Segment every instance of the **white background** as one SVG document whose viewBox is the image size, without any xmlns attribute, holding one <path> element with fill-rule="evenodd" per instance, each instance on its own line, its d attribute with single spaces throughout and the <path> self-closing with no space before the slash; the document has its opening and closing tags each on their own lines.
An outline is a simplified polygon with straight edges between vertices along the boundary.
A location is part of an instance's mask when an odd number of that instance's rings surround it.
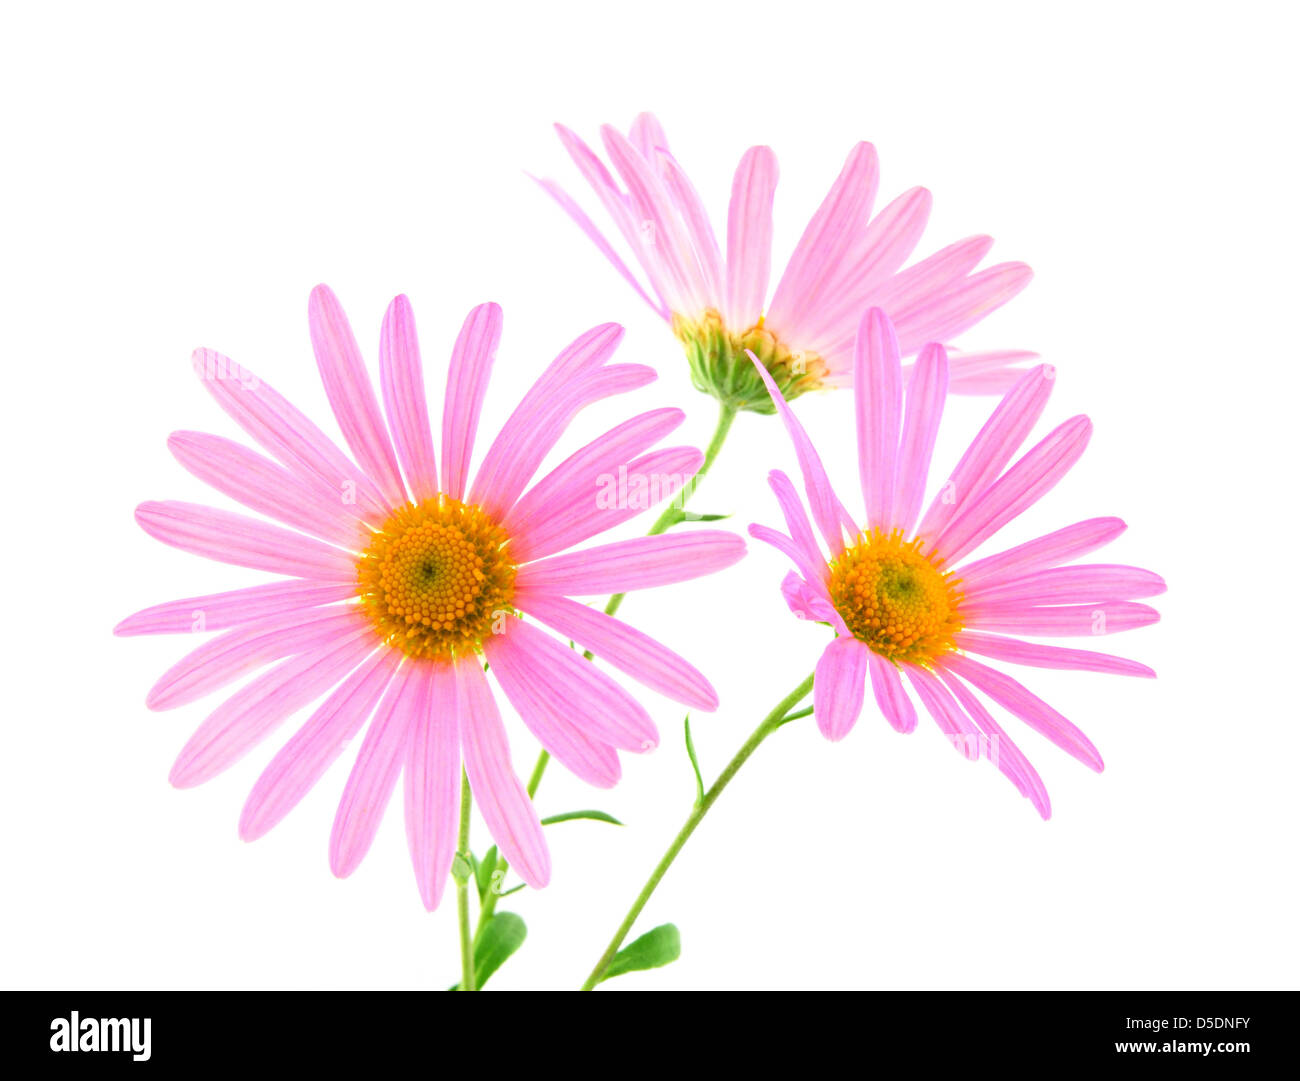
<svg viewBox="0 0 1300 1081">
<path fill-rule="evenodd" d="M 157 545 L 133 525 L 132 506 L 148 498 L 207 498 L 164 449 L 173 428 L 236 432 L 189 374 L 190 350 L 210 345 L 246 364 L 334 432 L 308 346 L 305 300 L 319 280 L 337 290 L 372 361 L 384 305 L 399 291 L 411 296 L 435 393 L 463 313 L 486 298 L 505 305 L 505 333 L 483 429 L 490 433 L 557 348 L 597 321 L 628 326 L 622 359 L 657 365 L 658 384 L 590 411 L 565 442 L 566 452 L 635 410 L 676 403 L 689 410 L 685 440 L 707 439 L 713 403 L 691 391 L 676 343 L 524 173 L 558 176 L 591 205 L 549 126 L 560 119 L 587 136 L 653 108 L 720 224 L 734 164 L 749 144 L 769 143 L 781 161 L 775 262 L 780 265 L 856 139 L 871 139 L 882 155 L 882 200 L 920 182 L 936 195 L 923 253 L 973 232 L 996 234 L 994 257 L 1031 262 L 1036 282 L 964 343 L 1038 349 L 1061 373 L 1042 428 L 1087 411 L 1097 427 L 1084 461 L 1014 531 L 1013 541 L 1095 514 L 1123 515 L 1131 529 L 1099 559 L 1150 566 L 1168 577 L 1162 623 L 1105 644 L 1154 665 L 1159 681 L 1029 670 L 1019 674 L 1090 733 L 1108 762 L 1099 776 L 1010 721 L 1051 791 L 1056 815 L 1046 824 L 987 763 L 965 764 L 929 722 L 901 738 L 870 709 L 843 744 L 828 744 L 808 720 L 773 737 L 721 801 L 654 898 L 639 928 L 673 919 L 685 943 L 680 963 L 608 985 L 642 988 L 1282 987 L 1296 984 L 1295 646 L 1296 202 L 1294 10 L 1289 4 L 815 4 L 490 5 L 7 5 L 0 29 L 5 500 L 5 699 L 0 781 L 4 857 L 2 983 L 16 987 L 443 987 L 456 977 L 454 904 L 428 916 L 417 898 L 396 805 L 359 873 L 340 883 L 327 870 L 327 840 L 346 762 L 265 840 L 244 845 L 235 830 L 244 795 L 288 728 L 212 784 L 180 793 L 166 783 L 170 761 L 214 702 L 159 715 L 144 709 L 144 691 L 192 642 L 110 637 L 119 618 L 150 603 L 261 580 Z M 494 982 L 501 988 L 575 987 L 691 803 L 694 785 L 680 739 L 681 709 L 646 694 L 665 739 L 655 755 L 627 760 L 620 788 L 598 793 L 553 766 L 538 797 L 544 814 L 597 805 L 628 824 L 553 827 L 553 885 L 504 902 L 528 920 L 530 941 Z M 694 725 L 704 769 L 714 775 L 761 715 L 812 668 L 826 632 L 789 617 L 777 589 L 785 561 L 755 543 L 749 559 L 723 576 L 632 598 L 623 613 L 707 669 L 724 708 Z M 765 472 L 794 463 L 774 420 L 744 416 L 696 508 L 775 523 Z M 850 398 L 824 394 L 799 401 L 846 500 L 856 504 Z M 988 399 L 953 399 L 935 461 L 946 470 L 992 406 Z M 512 717 L 516 765 L 526 770 L 536 749 Z"/>
</svg>

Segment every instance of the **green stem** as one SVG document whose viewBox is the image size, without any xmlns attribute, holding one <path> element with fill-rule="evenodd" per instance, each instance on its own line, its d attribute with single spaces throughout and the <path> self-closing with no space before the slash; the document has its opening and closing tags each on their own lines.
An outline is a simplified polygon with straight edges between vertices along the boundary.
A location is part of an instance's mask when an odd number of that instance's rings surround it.
<svg viewBox="0 0 1300 1081">
<path fill-rule="evenodd" d="M 704 454 L 702 463 L 690 483 L 660 516 L 648 531 L 648 536 L 660 535 L 682 520 L 681 512 L 720 452 L 738 411 L 732 406 L 722 402 L 714 432 Z M 493 889 L 503 882 L 509 866 L 505 858 L 499 855 L 493 872 L 489 877 L 490 887 L 480 909 L 473 939 L 477 943 L 487 923 L 494 912 L 499 894 Z M 551 756 L 543 749 L 537 760 L 527 790 L 530 799 L 534 797 Z M 604 609 L 605 614 L 613 616 L 622 604 L 626 593 L 611 595 Z M 584 651 L 584 657 L 589 660 L 593 659 L 593 651 Z"/>
<path fill-rule="evenodd" d="M 766 716 L 741 747 L 702 799 L 697 801 L 691 813 L 648 879 L 596 965 L 581 988 L 584 992 L 594 988 L 621 947 L 628 933 L 661 880 L 697 827 L 735 775 L 763 741 L 785 723 L 794 707 L 804 700 L 814 685 L 811 673 L 797 688 L 788 695 Z"/>
<path fill-rule="evenodd" d="M 455 876 L 457 887 L 457 900 L 462 976 L 461 991 L 476 991 L 473 951 L 470 933 L 468 887 L 468 875 L 461 869 Z M 471 804 L 471 792 L 467 776 L 463 769 L 457 856 L 462 868 L 469 868 L 469 839 Z"/>
</svg>

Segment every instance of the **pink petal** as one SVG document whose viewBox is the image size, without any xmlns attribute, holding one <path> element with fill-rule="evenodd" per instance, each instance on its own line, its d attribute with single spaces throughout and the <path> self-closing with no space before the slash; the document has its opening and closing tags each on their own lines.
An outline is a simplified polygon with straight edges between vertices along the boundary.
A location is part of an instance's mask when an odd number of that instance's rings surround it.
<svg viewBox="0 0 1300 1081">
<path fill-rule="evenodd" d="M 1051 814 L 1050 800 L 1046 789 L 1037 772 L 1014 743 L 997 724 L 989 713 L 964 683 L 945 668 L 940 667 L 937 673 L 988 740 L 987 756 L 997 767 L 1037 809 L 1044 820 L 1049 819 Z"/>
<path fill-rule="evenodd" d="M 353 671 L 375 649 L 377 642 L 367 627 L 324 644 L 320 649 L 290 658 L 246 684 L 209 715 L 180 752 L 168 778 L 176 788 L 190 788 L 206 782 L 234 764 L 293 713 L 310 703 Z"/>
<path fill-rule="evenodd" d="M 390 304 L 382 324 L 380 342 L 380 382 L 385 411 L 394 438 L 395 448 L 414 501 L 418 503 L 435 497 L 438 493 L 438 477 L 414 314 L 407 296 L 399 295 Z"/>
<path fill-rule="evenodd" d="M 374 481 L 390 505 L 397 506 L 405 502 L 405 492 L 392 445 L 354 336 L 336 297 L 327 286 L 319 285 L 312 292 L 309 303 L 309 326 L 313 348 L 326 393 L 347 443 L 361 466 Z"/>
<path fill-rule="evenodd" d="M 793 443 L 804 481 L 813 518 L 826 541 L 833 559 L 845 550 L 838 501 L 817 451 L 764 366 L 751 351 L 746 352 L 760 375 Z"/>
<path fill-rule="evenodd" d="M 353 597 L 357 591 L 353 584 L 322 584 L 310 581 L 286 580 L 225 592 L 181 599 L 149 607 L 122 620 L 113 630 L 114 635 L 127 636 L 154 634 L 195 633 L 223 630 L 246 623 L 263 621 L 290 613 L 307 610 Z"/>
<path fill-rule="evenodd" d="M 964 588 L 965 598 L 976 604 L 1022 605 L 1083 604 L 1130 600 L 1158 595 L 1166 591 L 1165 581 L 1153 572 L 1132 566 L 1104 564 L 1079 564 L 1033 571 L 1014 577 L 1009 570 L 1004 577 L 982 579 L 978 584 Z"/>
<path fill-rule="evenodd" d="M 414 727 L 429 711 L 429 679 L 425 664 L 406 662 L 394 675 L 369 726 L 348 779 L 335 817 L 330 840 L 330 864 L 332 873 L 341 878 L 353 873 L 370 848 L 403 766 Z"/>
<path fill-rule="evenodd" d="M 246 674 L 283 657 L 316 651 L 353 632 L 370 626 L 369 620 L 353 605 L 292 612 L 282 617 L 234 629 L 206 642 L 185 656 L 160 677 L 147 696 L 146 705 L 152 710 L 172 709 L 192 702 Z"/>
<path fill-rule="evenodd" d="M 772 235 L 772 207 L 779 174 L 776 158 L 768 146 L 758 146 L 748 150 L 742 158 L 733 178 L 728 220 L 726 272 L 727 276 L 724 320 L 728 326 L 743 329 L 756 325 L 762 312 L 770 276 Z"/>
<path fill-rule="evenodd" d="M 814 676 L 814 714 L 821 732 L 827 738 L 834 741 L 842 739 L 857 722 L 863 707 L 869 651 L 857 638 L 840 636 L 836 638 L 826 647 L 816 665 Z"/>
<path fill-rule="evenodd" d="M 402 655 L 398 650 L 376 649 L 325 701 L 290 739 L 265 769 L 252 789 L 241 814 L 239 829 L 242 840 L 253 841 L 264 835 L 289 813 L 325 773 L 369 719 L 400 663 Z"/>
<path fill-rule="evenodd" d="M 136 522 L 150 535 L 164 543 L 188 552 L 223 562 L 284 575 L 333 582 L 356 581 L 355 557 L 344 551 L 303 535 L 238 514 L 181 501 L 143 502 L 135 511 Z"/>
<path fill-rule="evenodd" d="M 1028 372 L 1002 400 L 981 429 L 928 509 L 917 532 L 927 538 L 937 537 L 955 516 L 983 494 L 1011 460 L 1043 411 L 1054 383 L 1055 370 L 1044 364 Z"/>
<path fill-rule="evenodd" d="M 903 355 L 910 355 L 927 342 L 951 340 L 1011 300 L 1029 284 L 1033 276 L 1032 270 L 1024 263 L 1009 263 L 993 266 L 966 279 L 963 284 L 939 297 L 912 309 L 898 318 L 896 327 Z"/>
<path fill-rule="evenodd" d="M 492 837 L 511 866 L 529 886 L 540 889 L 548 884 L 551 872 L 550 856 L 536 809 L 512 767 L 509 745 L 498 708 L 482 669 L 476 659 L 466 658 L 455 666 L 462 713 L 461 735 L 465 766 L 474 798 Z"/>
<path fill-rule="evenodd" d="M 722 258 L 709 218 L 698 193 L 688 177 L 672 155 L 661 148 L 650 160 L 658 162 L 667 192 L 681 217 L 702 278 L 703 296 L 714 307 L 721 306 L 723 291 Z"/>
<path fill-rule="evenodd" d="M 951 522 L 934 542 L 935 550 L 951 565 L 981 544 L 1005 525 L 1032 506 L 1060 480 L 1080 458 L 1091 436 L 1092 426 L 1087 416 L 1077 416 L 1062 424 L 1028 452 Z"/>
<path fill-rule="evenodd" d="M 962 603 L 962 616 L 966 626 L 980 630 L 1044 636 L 1075 636 L 1111 634 L 1152 624 L 1159 620 L 1159 613 L 1149 606 L 1126 601 L 1065 606 L 1025 606 L 1022 601 L 1005 603 L 980 604 Z"/>
<path fill-rule="evenodd" d="M 432 663 L 421 665 L 427 708 L 413 718 L 404 774 L 405 816 L 408 846 L 419 890 L 426 910 L 433 911 L 439 904 L 456 850 L 461 783 L 460 712 L 456 678 L 449 665 Z"/>
<path fill-rule="evenodd" d="M 775 291 L 770 308 L 770 321 L 797 340 L 803 338 L 797 329 L 808 313 L 816 311 L 827 281 L 832 281 L 867 226 L 878 183 L 878 159 L 872 144 L 861 142 L 854 147 L 834 184 L 806 228 Z"/>
<path fill-rule="evenodd" d="M 946 352 L 941 345 L 927 345 L 922 351 L 914 368 L 907 392 L 906 407 L 897 461 L 892 522 L 908 536 L 916 523 L 924 493 L 934 446 L 948 390 L 948 368 Z"/>
<path fill-rule="evenodd" d="M 448 376 L 442 426 L 442 472 L 444 492 L 455 499 L 462 500 L 468 477 L 469 465 L 480 415 L 502 329 L 502 309 L 493 302 L 475 307 L 465 319 L 454 347 Z"/>
<path fill-rule="evenodd" d="M 786 522 L 790 537 L 795 546 L 795 561 L 805 577 L 812 581 L 825 582 L 829 580 L 829 568 L 812 532 L 811 526 L 790 480 L 784 473 L 778 470 L 769 472 L 769 484 L 776 496 Z"/>
<path fill-rule="evenodd" d="M 849 633 L 827 597 L 824 586 L 816 587 L 808 583 L 795 572 L 791 571 L 787 573 L 781 584 L 781 591 L 791 612 L 799 619 L 829 623 L 841 634 Z"/>
<path fill-rule="evenodd" d="M 886 719 L 895 730 L 904 734 L 912 732 L 916 728 L 917 718 L 915 708 L 906 693 L 897 667 L 885 658 L 875 653 L 870 653 L 868 660 L 873 692 L 878 705 Z"/>
<path fill-rule="evenodd" d="M 519 608 L 651 689 L 693 708 L 712 712 L 718 705 L 717 694 L 707 679 L 695 668 L 675 653 L 643 633 L 612 617 L 566 598 L 517 592 L 515 602 Z"/>
<path fill-rule="evenodd" d="M 882 310 L 873 307 L 863 317 L 856 341 L 854 368 L 854 387 L 860 480 L 869 526 L 886 534 L 894 528 L 893 509 L 897 470 L 897 453 L 902 405 L 902 387 L 899 348 L 892 324 Z"/>
<path fill-rule="evenodd" d="M 651 452 L 596 478 L 600 483 L 592 488 L 570 488 L 529 522 L 525 530 L 514 534 L 511 543 L 516 558 L 521 562 L 537 559 L 563 551 L 606 531 L 689 489 L 703 461 L 703 453 L 694 447 L 677 446 Z"/>
<path fill-rule="evenodd" d="M 1094 551 L 1118 537 L 1127 527 L 1120 518 L 1105 517 L 1085 520 L 1004 551 L 967 564 L 961 568 L 961 578 L 967 590 L 977 585 L 992 584 L 998 579 L 1022 577 L 1029 571 L 1066 562 Z"/>
<path fill-rule="evenodd" d="M 668 150 L 667 137 L 659 121 L 652 113 L 642 112 L 635 117 L 628 136 L 629 140 L 648 161 L 655 161 L 655 150 Z"/>
<path fill-rule="evenodd" d="M 1080 730 L 1062 715 L 1010 677 L 960 654 L 949 654 L 944 661 L 944 666 L 978 688 L 1069 754 L 1099 773 L 1105 765 L 1095 747 Z"/>
<path fill-rule="evenodd" d="M 505 633 L 491 636 L 484 643 L 483 649 L 498 683 L 529 729 L 547 751 L 582 780 L 603 788 L 613 787 L 622 773 L 615 750 L 609 745 L 586 734 L 572 719 L 573 711 L 569 703 L 556 701 L 549 687 L 535 682 L 535 662 L 525 650 L 520 649 L 513 632 L 523 623 L 508 619 Z"/>
<path fill-rule="evenodd" d="M 905 664 L 904 670 L 926 709 L 950 741 L 956 750 L 969 760 L 977 760 L 980 756 L 980 732 L 937 678 L 925 669 L 913 664 Z"/>
<path fill-rule="evenodd" d="M 345 506 L 355 506 L 358 515 L 377 526 L 389 515 L 389 504 L 370 479 L 309 419 L 256 376 L 215 351 L 200 349 L 193 354 L 192 365 L 195 373 L 224 410 L 259 444 L 303 481 L 318 486 L 326 498 L 339 498 Z"/>
<path fill-rule="evenodd" d="M 965 630 L 953 638 L 959 649 L 996 659 L 1024 665 L 1155 678 L 1155 672 L 1147 666 L 1124 658 L 1102 653 L 1062 647 L 1029 643 L 1010 638 Z"/>
<path fill-rule="evenodd" d="M 587 596 L 623 592 L 675 583 L 717 572 L 738 562 L 746 552 L 743 539 L 732 533 L 714 530 L 701 530 L 682 534 L 646 537 L 603 545 L 547 558 L 521 567 L 516 578 L 516 589 L 553 594 Z"/>
<path fill-rule="evenodd" d="M 251 450 L 223 437 L 196 432 L 178 431 L 169 435 L 168 446 L 181 465 L 202 481 L 248 507 L 284 523 L 351 551 L 360 551 L 368 542 L 370 531 L 343 504 L 338 493 L 332 499 L 324 496 L 318 487 L 303 481 L 290 471 Z"/>
<path fill-rule="evenodd" d="M 890 313 L 896 326 L 905 321 L 909 314 L 934 302 L 947 288 L 960 281 L 984 258 L 993 245 L 993 238 L 986 236 L 973 236 L 954 243 L 903 270 L 872 294 L 871 303 Z M 943 340 L 931 337 L 931 341 Z"/>
</svg>

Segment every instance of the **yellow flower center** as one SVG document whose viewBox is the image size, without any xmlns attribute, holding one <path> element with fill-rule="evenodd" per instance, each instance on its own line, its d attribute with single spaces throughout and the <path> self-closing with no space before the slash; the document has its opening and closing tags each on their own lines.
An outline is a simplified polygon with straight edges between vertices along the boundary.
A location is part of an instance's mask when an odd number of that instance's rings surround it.
<svg viewBox="0 0 1300 1081">
<path fill-rule="evenodd" d="M 896 663 L 928 664 L 954 648 L 953 637 L 963 627 L 958 610 L 961 597 L 956 579 L 941 570 L 937 562 L 921 551 L 921 540 L 904 541 L 900 530 L 887 534 L 874 530 L 865 534 L 838 559 L 832 562 L 829 590 L 832 601 L 851 633 L 875 652 Z"/>
<path fill-rule="evenodd" d="M 506 533 L 479 508 L 444 496 L 398 508 L 376 533 L 357 563 L 358 596 L 385 642 L 414 658 L 448 660 L 476 651 L 497 620 L 512 612 L 516 567 L 506 552 Z"/>
</svg>

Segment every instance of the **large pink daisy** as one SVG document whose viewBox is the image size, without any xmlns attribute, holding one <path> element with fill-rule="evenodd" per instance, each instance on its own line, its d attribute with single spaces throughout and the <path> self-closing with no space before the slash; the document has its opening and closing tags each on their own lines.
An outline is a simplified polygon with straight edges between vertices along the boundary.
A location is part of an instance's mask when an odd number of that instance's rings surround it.
<svg viewBox="0 0 1300 1081">
<path fill-rule="evenodd" d="M 569 550 L 675 492 L 700 464 L 701 454 L 690 446 L 651 449 L 683 421 L 681 410 L 663 408 L 636 416 L 579 449 L 530 487 L 531 479 L 579 409 L 654 379 L 643 365 L 607 365 L 623 333 L 615 324 L 596 327 L 569 345 L 529 389 L 469 478 L 476 431 L 501 328 L 500 307 L 488 303 L 471 311 L 454 346 L 448 377 L 438 470 L 411 307 L 400 295 L 387 309 L 379 344 L 382 412 L 348 323 L 334 295 L 322 285 L 310 296 L 310 330 L 319 370 L 351 458 L 304 415 L 251 373 L 209 349 L 194 353 L 194 371 L 223 408 L 271 457 L 215 435 L 177 431 L 168 445 L 185 468 L 227 496 L 291 528 L 220 509 L 180 502 L 142 503 L 136 519 L 151 536 L 194 554 L 283 576 L 276 582 L 154 606 L 127 618 L 115 630 L 120 635 L 221 631 L 168 669 L 147 695 L 150 709 L 175 709 L 259 671 L 208 716 L 181 752 L 170 774 L 178 788 L 204 783 L 242 757 L 293 713 L 326 696 L 263 771 L 244 807 L 239 830 L 246 840 L 262 836 L 293 808 L 362 729 L 366 730 L 336 815 L 329 850 L 334 874 L 348 876 L 365 856 L 400 774 L 410 852 L 425 907 L 437 906 L 454 853 L 462 766 L 492 837 L 526 883 L 540 888 L 550 879 L 549 856 L 537 815 L 513 768 L 503 724 L 483 663 L 543 748 L 585 781 L 611 787 L 621 774 L 617 750 L 645 751 L 658 737 L 647 711 L 613 679 L 566 645 L 570 639 L 646 686 L 696 709 L 714 710 L 718 700 L 708 681 L 691 665 L 646 635 L 573 599 L 678 582 L 730 566 L 744 554 L 741 538 L 712 529 Z M 641 499 L 600 499 L 599 485 L 618 475 L 652 479 Z"/>
<path fill-rule="evenodd" d="M 904 269 L 925 228 L 931 205 L 931 194 L 922 187 L 908 190 L 871 216 L 878 183 L 877 153 L 869 142 L 856 144 L 830 191 L 807 226 L 769 300 L 773 198 L 778 175 L 776 158 L 768 146 L 753 147 L 744 154 L 733 179 L 724 255 L 699 194 L 671 152 L 658 120 L 643 112 L 626 135 L 608 125 L 601 128 L 604 149 L 622 185 L 599 158 L 572 130 L 556 125 L 562 142 L 631 250 L 647 281 L 643 284 L 587 214 L 554 180 L 539 181 L 646 302 L 666 320 L 686 349 L 695 385 L 731 408 L 770 413 L 773 407 L 745 356 L 749 349 L 762 361 L 786 400 L 819 386 L 845 386 L 852 377 L 853 338 L 862 312 L 871 305 L 884 309 L 893 319 L 904 358 L 929 341 L 949 341 L 1018 294 L 1033 276 L 1023 263 L 1005 263 L 975 271 L 994 241 L 979 235 L 952 244 Z M 1035 357 L 1031 352 L 1005 351 L 953 357 L 950 383 L 953 392 L 1002 393 L 1024 372 L 1014 364 Z"/>
<path fill-rule="evenodd" d="M 1087 416 L 1068 419 L 1010 465 L 1043 410 L 1054 381 L 1050 367 L 1034 367 L 1009 390 L 922 515 L 927 477 L 950 375 L 945 348 L 927 344 L 904 387 L 900 342 L 885 312 L 872 308 L 862 320 L 856 341 L 854 378 L 860 478 L 866 524 L 850 515 L 836 496 L 813 445 L 766 372 L 756 362 L 794 442 L 820 544 L 790 480 L 778 470 L 769 478 L 786 520 L 788 534 L 755 524 L 749 532 L 787 554 L 797 567 L 782 584 L 787 601 L 797 616 L 830 624 L 837 634 L 815 666 L 814 710 L 821 732 L 837 741 L 854 726 L 862 709 L 868 677 L 879 709 L 897 731 L 911 732 L 918 717 L 906 685 L 957 747 L 972 760 L 986 754 L 1047 819 L 1051 803 L 1036 771 L 998 725 L 980 696 L 986 697 L 1098 772 L 1103 760 L 1087 737 L 1065 717 L 1010 676 L 974 658 L 1031 666 L 1154 677 L 1147 666 L 1108 654 L 1025 641 L 1020 637 L 1093 636 L 1145 626 L 1159 619 L 1156 610 L 1135 601 L 1164 592 L 1164 580 L 1150 571 L 1124 565 L 1071 563 L 1116 538 L 1126 527 L 1118 518 L 1092 518 L 978 560 L 968 557 L 1050 490 L 1080 458 L 1092 431 Z"/>
</svg>

